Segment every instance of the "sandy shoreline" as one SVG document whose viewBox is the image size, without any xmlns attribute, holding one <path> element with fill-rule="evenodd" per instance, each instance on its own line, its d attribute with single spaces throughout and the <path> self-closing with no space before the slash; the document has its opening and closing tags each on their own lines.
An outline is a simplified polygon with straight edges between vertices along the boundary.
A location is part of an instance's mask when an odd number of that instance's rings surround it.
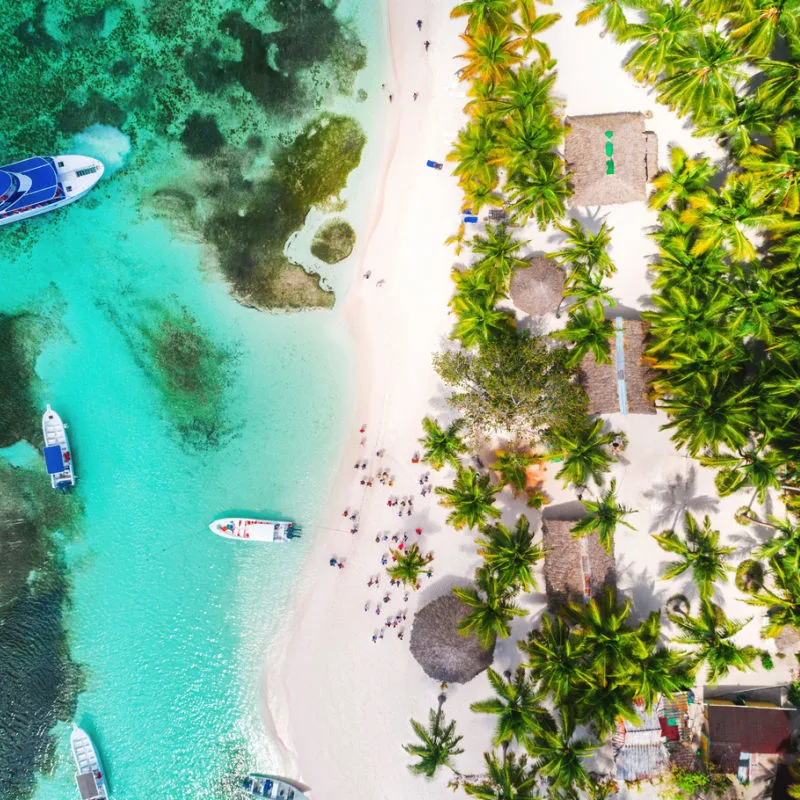
<svg viewBox="0 0 800 800">
<path fill-rule="evenodd" d="M 408 652 L 408 626 L 417 607 L 469 580 L 479 562 L 473 534 L 448 529 L 434 495 L 419 497 L 419 478 L 428 468 L 410 463 L 426 413 L 449 421 L 442 387 L 431 366 L 431 354 L 445 346 L 452 323 L 446 304 L 452 292 L 450 265 L 459 261 L 443 242 L 458 229 L 461 194 L 447 164 L 441 173 L 424 167 L 427 158 L 443 161 L 464 118 L 465 88 L 456 78 L 464 21 L 449 19 L 450 4 L 390 1 L 388 11 L 391 75 L 386 75 L 386 94 L 393 93 L 369 228 L 359 251 L 358 275 L 340 310 L 355 340 L 357 388 L 344 453 L 298 589 L 301 601 L 292 618 L 285 651 L 266 673 L 264 696 L 286 754 L 286 769 L 313 787 L 315 797 L 332 800 L 362 796 L 372 798 L 441 797 L 450 776 L 442 773 L 430 782 L 411 776 L 401 744 L 412 739 L 408 717 L 424 720 L 439 693 L 439 685 L 427 677 Z M 611 415 L 608 422 L 627 433 L 631 444 L 626 458 L 613 467 L 622 503 L 634 507 L 636 532 L 619 531 L 616 549 L 619 589 L 633 600 L 635 613 L 642 616 L 685 587 L 659 581 L 666 556 L 650 536 L 682 504 L 697 513 L 709 513 L 727 542 L 744 550 L 765 532 L 736 526 L 731 519 L 741 495 L 714 502 L 713 473 L 675 451 L 659 415 Z M 564 18 L 544 36 L 558 61 L 556 93 L 567 99 L 565 114 L 652 110 L 648 126 L 658 134 L 660 163 L 666 164 L 669 145 L 680 144 L 690 152 L 720 153 L 710 141 L 694 139 L 676 116 L 659 105 L 619 67 L 624 51 L 595 27 L 575 28 L 578 0 L 570 0 L 558 9 Z M 655 247 L 644 231 L 656 218 L 641 202 L 572 211 L 573 216 L 606 219 L 614 229 L 611 254 L 618 267 L 611 291 L 620 305 L 639 310 L 650 289 L 646 263 Z M 407 532 L 416 541 L 415 528 L 422 527 L 421 548 L 435 552 L 434 577 L 406 602 L 395 588 L 385 606 L 381 600 L 388 587 L 380 557 L 389 550 L 381 535 Z M 449 687 L 445 711 L 457 720 L 465 753 L 457 759 L 463 773 L 479 773 L 494 721 L 468 711 L 470 703 L 492 694 L 484 675 L 466 685 Z M 525 635 L 546 605 L 543 593 L 519 599 L 530 615 L 514 622 L 512 638 L 498 642 L 494 666 L 499 672 L 520 663 L 515 639 Z M 770 649 L 759 637 L 759 612 L 743 603 L 731 582 L 719 586 L 719 598 L 732 618 L 754 618 L 737 640 Z M 550 251 L 559 237 L 527 227 L 519 236 L 530 241 L 528 252 Z M 505 523 L 524 512 L 538 528 L 538 516 L 503 492 L 498 499 Z M 401 519 L 385 503 L 390 495 L 414 497 L 414 515 Z M 550 472 L 544 488 L 556 504 L 575 499 Z M 394 486 L 361 487 L 360 478 L 374 475 L 377 467 L 395 475 Z M 765 679 L 764 672 L 732 673 L 731 682 L 752 686 Z M 343 509 L 359 510 L 359 533 L 351 537 Z M 396 628 L 383 626 L 387 616 L 405 612 L 408 618 Z M 451 474 L 430 472 L 433 486 L 451 479 Z M 768 681 L 776 682 L 790 665 L 778 664 Z M 329 568 L 331 556 L 346 562 L 343 570 Z M 373 645 L 371 636 L 382 629 L 386 637 Z M 365 585 L 381 574 L 380 589 Z M 352 469 L 362 459 L 368 462 L 366 471 Z M 421 44 L 426 38 L 432 42 L 428 55 Z"/>
</svg>

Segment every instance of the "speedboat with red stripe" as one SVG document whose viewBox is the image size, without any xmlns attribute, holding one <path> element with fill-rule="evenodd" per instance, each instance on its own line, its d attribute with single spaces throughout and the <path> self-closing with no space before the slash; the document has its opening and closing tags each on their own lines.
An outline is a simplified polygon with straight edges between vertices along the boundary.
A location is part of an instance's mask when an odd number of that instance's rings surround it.
<svg viewBox="0 0 800 800">
<path fill-rule="evenodd" d="M 293 530 L 293 523 L 288 521 L 278 521 L 262 519 L 244 518 L 224 518 L 215 520 L 209 526 L 212 532 L 225 538 L 243 540 L 265 542 L 285 542 L 291 539 L 296 535 Z"/>
<path fill-rule="evenodd" d="M 55 156 L 36 156 L 0 167 L 0 225 L 32 217 L 68 205 L 86 194 L 102 177 L 105 167 L 98 159 L 80 155 L 59 155 Z"/>
</svg>

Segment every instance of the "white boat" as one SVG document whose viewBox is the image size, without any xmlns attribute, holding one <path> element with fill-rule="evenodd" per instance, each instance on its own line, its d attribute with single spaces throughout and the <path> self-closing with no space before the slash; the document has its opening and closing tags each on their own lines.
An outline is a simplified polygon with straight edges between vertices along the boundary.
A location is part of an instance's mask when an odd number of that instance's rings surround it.
<svg viewBox="0 0 800 800">
<path fill-rule="evenodd" d="M 105 167 L 98 159 L 79 155 L 57 155 L 53 156 L 36 156 L 0 167 L 0 225 L 36 216 L 72 203 L 88 192 L 102 177 Z"/>
<path fill-rule="evenodd" d="M 42 420 L 44 443 L 44 454 L 47 471 L 51 478 L 53 488 L 65 489 L 75 485 L 75 478 L 70 448 L 66 433 L 65 426 L 60 417 L 48 404 Z"/>
<path fill-rule="evenodd" d="M 102 764 L 93 743 L 87 733 L 75 725 L 71 734 L 70 740 L 73 756 L 77 767 L 76 780 L 82 800 L 108 800 L 108 791 Z"/>
<path fill-rule="evenodd" d="M 257 773 L 252 773 L 243 781 L 243 786 L 246 792 L 252 796 L 286 800 L 308 800 L 306 792 L 310 791 L 309 787 L 291 779 L 276 776 Z"/>
<path fill-rule="evenodd" d="M 231 539 L 246 540 L 265 542 L 285 542 L 294 537 L 293 522 L 246 518 L 224 518 L 213 521 L 209 526 L 212 532 L 220 536 Z"/>
</svg>

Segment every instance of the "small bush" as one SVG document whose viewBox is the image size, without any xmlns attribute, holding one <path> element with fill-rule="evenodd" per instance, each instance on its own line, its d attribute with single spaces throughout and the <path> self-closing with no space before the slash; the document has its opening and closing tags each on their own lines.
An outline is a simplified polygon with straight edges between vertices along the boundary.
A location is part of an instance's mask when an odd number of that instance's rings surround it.
<svg viewBox="0 0 800 800">
<path fill-rule="evenodd" d="M 790 702 L 793 706 L 800 707 L 800 681 L 794 681 L 789 687 L 787 695 Z"/>
<path fill-rule="evenodd" d="M 765 651 L 760 654 L 760 658 L 761 664 L 764 669 L 768 671 L 774 669 L 774 663 L 771 655 Z"/>
<path fill-rule="evenodd" d="M 736 587 L 741 591 L 745 593 L 753 593 L 757 592 L 763 587 L 764 577 L 764 571 L 761 563 L 751 559 L 741 562 L 736 571 L 735 582 Z"/>
</svg>

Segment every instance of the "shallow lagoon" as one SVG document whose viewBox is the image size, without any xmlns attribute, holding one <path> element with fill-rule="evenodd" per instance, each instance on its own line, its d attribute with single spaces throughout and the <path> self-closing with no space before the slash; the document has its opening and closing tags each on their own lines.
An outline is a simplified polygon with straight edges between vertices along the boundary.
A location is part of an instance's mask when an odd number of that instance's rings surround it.
<svg viewBox="0 0 800 800">
<path fill-rule="evenodd" d="M 0 731 L 10 756 L 0 767 L 19 773 L 13 785 L 0 774 L 0 799 L 26 797 L 31 764 L 48 774 L 35 774 L 38 800 L 74 796 L 66 721 L 52 727 L 51 750 L 44 734 L 56 717 L 73 718 L 97 737 L 114 794 L 119 797 L 186 796 L 237 797 L 236 780 L 247 769 L 282 769 L 281 753 L 266 731 L 258 711 L 261 672 L 285 610 L 293 598 L 292 582 L 313 536 L 313 521 L 337 457 L 349 398 L 350 344 L 337 319 L 325 311 L 271 316 L 236 303 L 205 242 L 203 223 L 215 208 L 214 183 L 241 191 L 266 176 L 276 146 L 286 147 L 326 102 L 363 120 L 376 110 L 356 99 L 355 90 L 377 86 L 372 66 L 355 75 L 353 29 L 366 41 L 379 40 L 380 12 L 361 0 L 340 4 L 335 16 L 358 23 L 338 45 L 334 37 L 325 65 L 298 53 L 299 42 L 279 39 L 303 89 L 273 114 L 267 113 L 268 95 L 249 93 L 241 62 L 258 54 L 258 39 L 282 26 L 267 24 L 266 3 L 246 4 L 241 19 L 227 18 L 240 43 L 218 32 L 225 3 L 59 1 L 47 4 L 19 3 L 1 25 L 6 39 L 40 52 L 12 80 L 16 103 L 33 94 L 53 101 L 49 117 L 39 109 L 3 122 L 5 160 L 32 151 L 78 150 L 102 157 L 110 168 L 102 183 L 78 204 L 25 225 L 0 228 L 0 314 L 33 314 L 39 321 L 28 342 L 39 354 L 27 388 L 38 413 L 50 401 L 70 425 L 79 485 L 69 504 L 71 524 L 43 525 L 38 534 L 47 546 L 31 551 L 31 570 L 15 609 L 35 599 L 47 610 L 39 635 L 53 666 L 53 696 L 40 714 L 36 740 L 0 717 Z M 283 549 L 245 548 L 212 536 L 205 526 L 214 517 L 244 511 L 292 516 L 308 530 L 307 538 Z M 196 72 L 170 84 L 153 80 L 153 60 L 129 15 L 145 10 L 164 27 L 160 50 L 169 50 L 172 67 L 179 20 L 192 16 L 185 45 Z M 93 60 L 79 47 L 64 99 L 51 93 L 57 66 L 69 63 L 57 25 L 71 18 L 70 36 L 116 36 L 131 55 L 119 59 L 109 50 Z M 184 125 L 199 97 L 219 132 L 204 153 L 188 153 Z M 26 446 L 3 441 L 7 462 L 37 470 Z M 30 429 L 30 413 L 20 407 L 18 430 Z M 320 3 L 306 2 L 308 20 L 316 19 Z M 0 533 L 0 544 L 13 541 L 7 524 Z M 213 27 L 220 36 L 219 48 L 207 38 Z M 281 15 L 298 4 L 274 3 Z M 0 486 L 1 497 L 14 503 L 14 493 Z M 350 208 L 343 215 L 360 228 Z M 11 100 L 0 114 L 15 113 Z M 234 114 L 213 113 L 224 105 Z M 203 392 L 194 382 L 203 373 Z"/>
</svg>

